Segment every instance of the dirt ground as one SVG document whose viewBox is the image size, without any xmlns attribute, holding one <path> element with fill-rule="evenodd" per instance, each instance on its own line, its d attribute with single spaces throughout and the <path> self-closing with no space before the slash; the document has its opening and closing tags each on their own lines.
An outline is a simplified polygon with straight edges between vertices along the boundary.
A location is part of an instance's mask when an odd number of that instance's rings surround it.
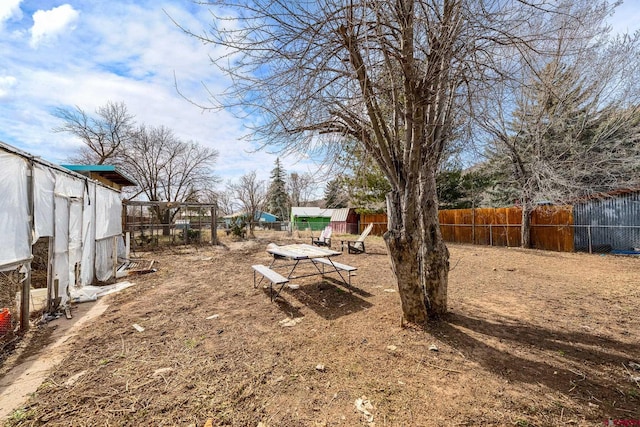
<svg viewBox="0 0 640 427">
<path fill-rule="evenodd" d="M 425 330 L 402 326 L 400 305 L 382 238 L 367 237 L 367 253 L 359 255 L 342 254 L 337 261 L 358 267 L 351 291 L 334 280 L 317 276 L 293 281 L 300 289 L 285 289 L 275 303 L 270 302 L 268 289 L 253 287 L 251 264 L 271 262 L 265 248 L 268 243 L 309 242 L 308 237 L 259 234 L 257 240 L 234 242 L 227 239 L 221 247 L 186 247 L 139 255 L 156 261 L 157 272 L 133 278 L 137 285 L 109 297 L 109 309 L 74 340 L 75 350 L 37 391 L 26 406 L 14 412 L 7 425 L 87 426 L 377 426 L 591 426 L 640 421 L 640 259 L 634 258 L 472 246 L 450 245 L 449 316 Z M 334 249 L 341 237 L 334 237 Z"/>
</svg>

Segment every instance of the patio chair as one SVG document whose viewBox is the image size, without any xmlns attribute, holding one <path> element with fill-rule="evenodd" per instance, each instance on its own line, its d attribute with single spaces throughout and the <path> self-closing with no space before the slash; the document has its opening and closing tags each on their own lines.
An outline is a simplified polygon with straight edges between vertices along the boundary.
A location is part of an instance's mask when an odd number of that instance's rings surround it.
<svg viewBox="0 0 640 427">
<path fill-rule="evenodd" d="M 316 238 L 312 237 L 312 244 L 316 245 L 317 246 L 326 246 L 330 247 L 331 245 L 331 241 L 332 227 L 330 226 L 326 226 L 321 233 L 320 236 Z"/>
<path fill-rule="evenodd" d="M 345 240 L 341 241 L 341 250 L 344 251 L 344 244 L 347 243 L 348 249 L 348 254 L 359 254 L 365 252 L 365 246 L 364 241 L 373 228 L 373 222 L 366 227 L 358 238 L 354 241 L 349 240 Z"/>
</svg>

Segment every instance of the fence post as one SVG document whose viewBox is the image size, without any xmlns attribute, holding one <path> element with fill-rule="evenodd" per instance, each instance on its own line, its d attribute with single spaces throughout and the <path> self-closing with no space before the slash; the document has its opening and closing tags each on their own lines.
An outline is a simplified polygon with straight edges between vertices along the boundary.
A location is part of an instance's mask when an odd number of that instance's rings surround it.
<svg viewBox="0 0 640 427">
<path fill-rule="evenodd" d="M 472 244 L 476 245 L 476 234 L 475 217 L 476 213 L 475 212 L 475 205 L 472 209 Z"/>
<path fill-rule="evenodd" d="M 492 224 L 489 224 L 490 240 L 490 246 L 493 246 L 492 233 Z"/>
<path fill-rule="evenodd" d="M 131 233 L 128 231 L 126 231 L 125 234 L 125 257 L 127 260 L 130 259 L 131 241 Z"/>
<path fill-rule="evenodd" d="M 217 211 L 215 207 L 210 207 L 211 213 L 211 244 L 214 245 L 218 245 L 217 234 Z"/>
<path fill-rule="evenodd" d="M 592 240 L 591 229 L 591 225 L 588 225 L 587 227 L 588 237 L 588 241 L 589 253 L 592 254 Z"/>
</svg>

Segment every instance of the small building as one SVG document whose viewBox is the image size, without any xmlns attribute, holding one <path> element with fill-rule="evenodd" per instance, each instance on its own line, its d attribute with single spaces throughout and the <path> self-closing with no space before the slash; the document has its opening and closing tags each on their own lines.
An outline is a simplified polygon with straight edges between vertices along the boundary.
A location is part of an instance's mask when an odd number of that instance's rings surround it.
<svg viewBox="0 0 640 427">
<path fill-rule="evenodd" d="M 255 216 L 254 221 L 261 224 L 266 223 L 273 223 L 277 222 L 277 216 L 267 212 L 261 211 L 257 211 Z M 231 226 L 232 223 L 239 219 L 246 221 L 247 215 L 246 211 L 240 211 L 232 214 L 224 216 L 223 219 L 227 227 Z"/>
<path fill-rule="evenodd" d="M 341 234 L 359 234 L 358 227 L 358 222 L 359 216 L 354 208 L 343 208 L 339 209 L 334 209 L 334 210 L 329 223 L 332 228 L 333 232 Z"/>
<path fill-rule="evenodd" d="M 324 229 L 330 222 L 334 209 L 325 209 L 317 207 L 291 207 L 291 224 L 293 229 L 304 230 L 309 228 L 315 231 Z"/>
<path fill-rule="evenodd" d="M 121 191 L 124 186 L 136 186 L 137 184 L 134 180 L 129 177 L 122 171 L 112 165 L 60 165 L 63 167 L 82 175 L 100 182 L 117 190 Z"/>
</svg>

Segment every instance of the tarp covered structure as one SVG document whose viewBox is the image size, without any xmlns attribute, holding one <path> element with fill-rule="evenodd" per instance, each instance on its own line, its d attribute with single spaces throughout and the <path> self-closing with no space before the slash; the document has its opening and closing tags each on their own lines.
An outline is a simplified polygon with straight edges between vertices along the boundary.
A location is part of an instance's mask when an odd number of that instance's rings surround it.
<svg viewBox="0 0 640 427">
<path fill-rule="evenodd" d="M 68 302 L 70 289 L 92 284 L 95 280 L 104 282 L 112 278 L 117 255 L 114 248 L 118 243 L 116 238 L 122 235 L 121 222 L 122 203 L 119 192 L 100 183 L 29 155 L 0 142 L 0 235 L 0 272 L 24 266 L 28 269 L 32 258 L 32 245 L 41 237 L 50 237 L 50 260 L 49 288 L 55 283 L 58 287 L 57 291 L 62 307 Z"/>
</svg>

